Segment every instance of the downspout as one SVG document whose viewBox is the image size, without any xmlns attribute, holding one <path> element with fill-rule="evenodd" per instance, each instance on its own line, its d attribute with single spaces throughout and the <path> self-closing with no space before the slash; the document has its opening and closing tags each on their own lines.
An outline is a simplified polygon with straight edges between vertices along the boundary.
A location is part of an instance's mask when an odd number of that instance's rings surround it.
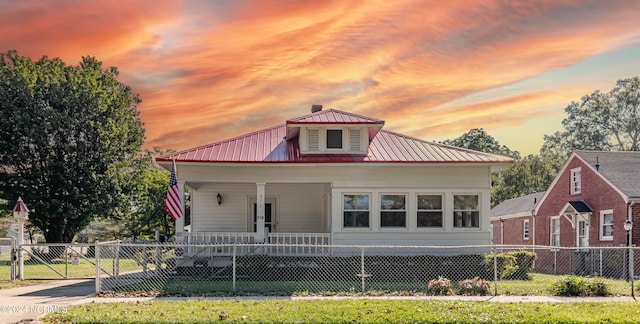
<svg viewBox="0 0 640 324">
<path fill-rule="evenodd" d="M 632 214 L 632 206 L 638 201 L 634 200 L 631 200 L 629 205 L 628 208 L 628 220 L 632 221 L 633 223 Z M 630 238 L 630 243 L 632 247 L 633 245 L 633 232 L 632 230 L 629 234 Z M 640 224 L 633 224 L 637 226 L 640 225 Z"/>
<path fill-rule="evenodd" d="M 502 218 L 500 218 L 500 233 L 501 241 L 501 245 L 504 245 L 504 225 L 503 221 L 504 222 Z"/>
<path fill-rule="evenodd" d="M 531 217 L 532 215 L 532 229 L 530 230 L 532 233 L 532 245 L 535 246 L 536 244 L 536 235 L 535 231 L 536 229 L 536 225 L 535 208 L 532 212 Z"/>
</svg>

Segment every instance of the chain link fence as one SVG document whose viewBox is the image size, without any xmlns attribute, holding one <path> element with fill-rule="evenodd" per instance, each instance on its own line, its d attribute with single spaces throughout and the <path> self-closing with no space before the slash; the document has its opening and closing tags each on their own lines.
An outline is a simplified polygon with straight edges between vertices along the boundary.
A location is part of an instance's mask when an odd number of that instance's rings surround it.
<svg viewBox="0 0 640 324">
<path fill-rule="evenodd" d="M 96 243 L 96 293 L 140 292 L 168 296 L 283 295 L 389 295 L 442 294 L 437 285 L 448 284 L 447 291 L 458 294 L 494 294 L 549 295 L 554 285 L 568 275 L 595 278 L 605 286 L 609 295 L 632 295 L 633 264 L 638 269 L 640 249 L 614 248 L 596 248 L 582 249 L 510 246 L 335 246 L 255 244 L 227 244 L 129 243 L 115 241 Z M 630 253 L 635 253 L 635 258 L 629 258 Z"/>
<path fill-rule="evenodd" d="M 18 253 L 22 251 L 24 258 L 23 279 L 62 279 L 93 278 L 95 275 L 96 264 L 95 259 L 95 249 L 93 244 L 70 243 L 62 244 L 23 244 L 18 249 Z"/>
</svg>

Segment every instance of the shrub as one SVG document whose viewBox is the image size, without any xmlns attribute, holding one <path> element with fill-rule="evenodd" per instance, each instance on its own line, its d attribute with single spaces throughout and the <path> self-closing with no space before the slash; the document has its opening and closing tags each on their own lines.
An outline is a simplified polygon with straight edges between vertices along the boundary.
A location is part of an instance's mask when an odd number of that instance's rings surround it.
<svg viewBox="0 0 640 324">
<path fill-rule="evenodd" d="M 609 294 L 609 290 L 606 284 L 600 279 L 581 277 L 572 275 L 568 275 L 562 277 L 553 284 L 551 291 L 553 295 L 560 296 L 605 296 Z"/>
<path fill-rule="evenodd" d="M 572 275 L 568 275 L 562 277 L 555 282 L 553 284 L 551 291 L 553 295 L 560 296 L 578 296 L 581 294 L 584 281 L 584 278 Z"/>
<path fill-rule="evenodd" d="M 449 295 L 453 295 L 454 293 L 452 289 L 450 280 L 441 276 L 437 279 L 433 279 L 429 281 L 427 288 L 427 293 L 431 295 L 438 295 L 442 296 Z"/>
<path fill-rule="evenodd" d="M 497 254 L 495 258 L 497 262 L 497 270 L 498 278 L 501 279 L 510 277 L 517 269 L 517 261 L 514 256 L 503 253 Z M 494 273 L 494 253 L 486 255 L 485 259 L 487 266 L 487 271 L 492 274 Z M 489 277 L 493 279 L 493 274 Z"/>
<path fill-rule="evenodd" d="M 584 282 L 583 294 L 589 296 L 606 296 L 610 294 L 608 287 L 605 282 L 601 279 L 597 278 L 587 278 Z"/>
<path fill-rule="evenodd" d="M 519 251 L 508 252 L 504 254 L 515 257 L 516 262 L 516 269 L 504 277 L 505 279 L 522 280 L 532 280 L 528 273 L 532 270 L 534 262 L 537 257 L 536 253 L 523 250 Z"/>
<path fill-rule="evenodd" d="M 459 283 L 460 290 L 460 294 L 465 295 L 481 295 L 483 296 L 489 294 L 490 282 L 486 280 L 475 277 L 476 278 L 464 280 Z"/>
</svg>

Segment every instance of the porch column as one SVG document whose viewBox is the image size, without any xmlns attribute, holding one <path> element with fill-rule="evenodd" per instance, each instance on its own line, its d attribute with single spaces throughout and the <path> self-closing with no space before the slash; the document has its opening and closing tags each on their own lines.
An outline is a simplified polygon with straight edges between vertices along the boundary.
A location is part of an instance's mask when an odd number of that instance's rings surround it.
<svg viewBox="0 0 640 324">
<path fill-rule="evenodd" d="M 265 235 L 264 231 L 265 223 L 265 183 L 256 183 L 257 187 L 257 193 L 256 198 L 257 196 L 256 217 L 256 226 L 255 243 L 265 243 Z"/>
<path fill-rule="evenodd" d="M 185 211 L 185 200 L 184 196 L 185 182 L 183 181 L 178 181 L 178 189 L 180 197 L 181 210 L 183 211 L 183 216 L 176 219 L 175 222 L 175 242 L 184 242 L 184 223 L 186 215 L 184 215 Z"/>
</svg>

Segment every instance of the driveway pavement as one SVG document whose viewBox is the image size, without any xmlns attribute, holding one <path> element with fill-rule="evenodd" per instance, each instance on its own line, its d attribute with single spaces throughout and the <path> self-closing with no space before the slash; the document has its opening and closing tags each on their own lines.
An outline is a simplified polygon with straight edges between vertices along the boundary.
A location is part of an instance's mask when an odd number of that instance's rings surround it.
<svg viewBox="0 0 640 324">
<path fill-rule="evenodd" d="M 0 290 L 0 323 L 15 323 L 19 322 L 26 323 L 30 322 L 47 313 L 57 311 L 62 312 L 66 311 L 66 306 L 80 301 L 86 298 L 95 292 L 95 284 L 93 279 L 82 279 L 80 280 L 63 280 L 36 285 Z"/>
</svg>

